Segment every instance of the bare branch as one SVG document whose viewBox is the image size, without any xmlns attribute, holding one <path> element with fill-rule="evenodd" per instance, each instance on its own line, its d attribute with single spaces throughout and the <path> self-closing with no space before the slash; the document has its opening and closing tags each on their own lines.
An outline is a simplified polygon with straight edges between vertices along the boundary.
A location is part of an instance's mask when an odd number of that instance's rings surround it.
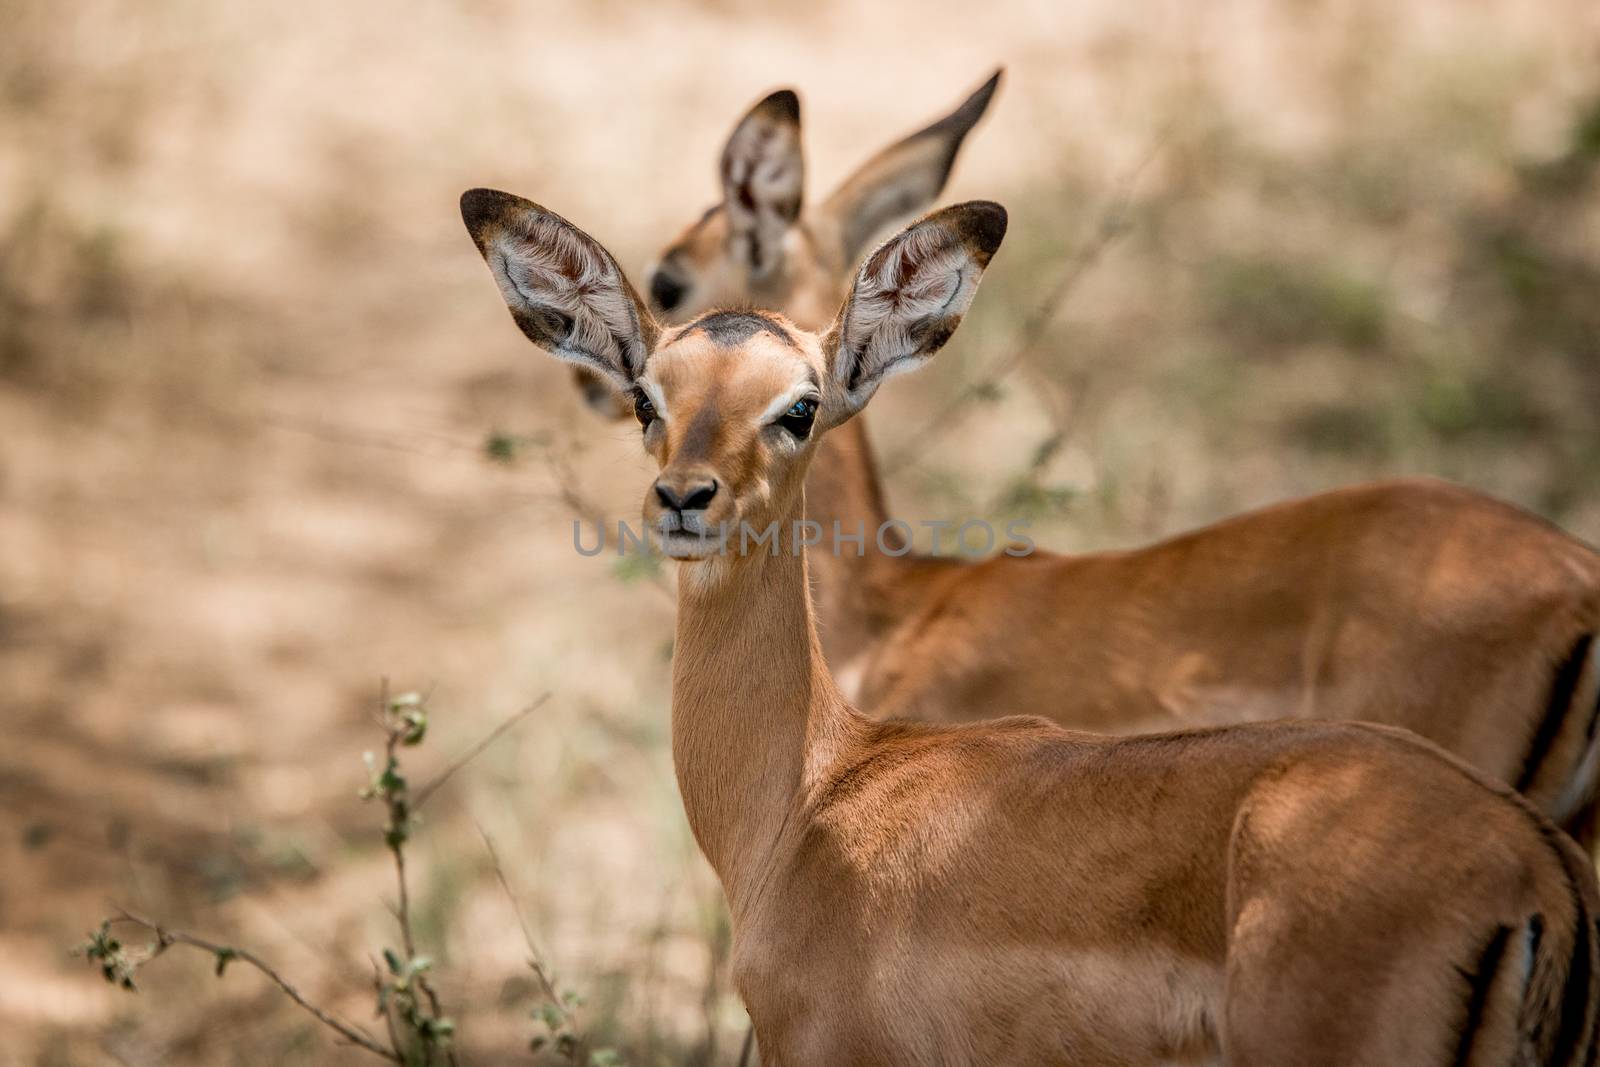
<svg viewBox="0 0 1600 1067">
<path fill-rule="evenodd" d="M 563 1002 L 536 946 L 532 933 L 503 868 L 493 841 L 481 825 L 476 826 L 488 851 L 494 872 L 518 921 L 529 955 L 529 963 L 547 999 L 564 1008 Z"/>
<path fill-rule="evenodd" d="M 402 1046 L 395 1024 L 393 1008 L 385 996 L 385 984 L 380 966 L 375 958 L 368 956 L 373 969 L 373 986 L 378 1005 L 378 1012 L 384 1019 L 389 1036 L 391 1047 L 397 1050 Z"/>
<path fill-rule="evenodd" d="M 542 444 L 542 450 L 546 461 L 552 471 L 557 495 L 580 518 L 593 524 L 599 529 L 604 529 L 605 517 L 603 511 L 584 496 L 579 488 L 582 482 L 566 453 L 549 444 Z M 657 571 L 647 575 L 651 585 L 675 603 L 676 597 L 663 574 Z"/>
<path fill-rule="evenodd" d="M 433 794 L 460 769 L 475 758 L 508 730 L 545 704 L 550 699 L 551 693 L 547 692 L 513 714 L 495 728 L 481 740 L 458 757 L 430 781 L 416 790 L 412 806 L 413 810 L 419 810 Z"/>
<path fill-rule="evenodd" d="M 385 1047 L 359 1027 L 339 1020 L 309 1000 L 274 968 L 251 951 L 227 945 L 180 931 L 168 929 L 148 919 L 118 907 L 118 914 L 109 922 L 133 924 L 152 932 L 157 940 L 148 959 L 153 959 L 174 945 L 183 945 L 206 952 L 217 959 L 220 967 L 227 961 L 236 960 L 249 965 L 263 974 L 294 1002 L 350 1043 L 394 1063 L 405 1062 L 397 1049 Z"/>
<path fill-rule="evenodd" d="M 374 959 L 372 981 L 379 1014 L 388 1030 L 388 1046 L 359 1026 L 339 1020 L 304 997 L 294 985 L 253 952 L 167 928 L 123 909 L 102 923 L 81 950 L 109 982 L 132 990 L 137 970 L 177 944 L 212 954 L 219 978 L 232 961 L 243 961 L 268 977 L 287 996 L 347 1042 L 398 1065 L 412 1063 L 416 1052 L 430 1065 L 442 1060 L 452 1067 L 460 1067 L 453 1044 L 454 1022 L 445 1016 L 440 999 L 428 975 L 429 961 L 417 955 L 411 915 L 411 901 L 405 846 L 414 827 L 416 809 L 462 767 L 515 724 L 549 700 L 548 692 L 506 720 L 446 767 L 434 780 L 414 794 L 401 772 L 399 749 L 420 744 L 428 732 L 427 694 L 391 694 L 387 677 L 381 680 L 377 720 L 385 738 L 382 766 L 370 752 L 365 756 L 371 778 L 361 797 L 381 802 L 385 811 L 384 840 L 393 857 L 398 899 L 392 910 L 399 928 L 404 960 L 388 947 L 382 951 L 393 977 L 384 974 Z M 109 930 L 113 923 L 134 924 L 154 933 L 155 941 L 144 954 L 130 953 Z M 553 989 L 540 963 L 538 973 L 547 987 Z M 556 996 L 553 1002 L 564 1011 L 564 1002 Z M 524 934 L 532 945 L 525 922 Z"/>
<path fill-rule="evenodd" d="M 1055 284 L 1020 328 L 1010 352 L 972 380 L 922 426 L 906 438 L 906 443 L 882 465 L 885 473 L 891 473 L 910 463 L 918 454 L 917 443 L 936 431 L 945 432 L 966 413 L 972 403 L 988 394 L 995 384 L 1032 359 L 1047 339 L 1050 327 L 1090 269 L 1098 263 L 1109 247 L 1129 230 L 1128 217 L 1138 180 L 1165 145 L 1171 134 L 1170 125 L 1155 137 L 1147 151 L 1120 182 L 1095 221 L 1092 231 L 1065 266 Z"/>
</svg>

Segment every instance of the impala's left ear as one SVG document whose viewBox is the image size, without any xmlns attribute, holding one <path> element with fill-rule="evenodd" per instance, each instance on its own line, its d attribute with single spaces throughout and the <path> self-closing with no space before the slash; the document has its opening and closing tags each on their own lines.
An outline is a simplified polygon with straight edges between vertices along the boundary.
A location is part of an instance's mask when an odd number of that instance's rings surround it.
<svg viewBox="0 0 1600 1067">
<path fill-rule="evenodd" d="M 772 275 L 782 262 L 784 236 L 800 215 L 804 175 L 804 166 L 800 135 L 800 106 L 797 94 L 787 88 L 770 93 L 747 113 L 730 135 L 719 164 L 729 231 L 729 252 L 758 282 Z"/>
<path fill-rule="evenodd" d="M 465 225 L 488 265 L 517 324 L 534 343 L 556 357 L 598 375 L 619 392 L 627 392 L 644 369 L 646 358 L 657 342 L 659 328 L 609 252 L 594 239 L 553 212 L 527 200 L 495 190 L 475 188 L 461 195 L 461 212 Z"/>
<path fill-rule="evenodd" d="M 818 216 L 841 264 L 854 265 L 873 239 L 885 233 L 889 226 L 926 211 L 935 201 L 945 185 L 964 140 L 985 113 L 1000 82 L 1003 71 L 997 70 L 955 110 L 923 129 L 886 148 L 857 170 L 819 207 Z"/>
<path fill-rule="evenodd" d="M 1008 214 L 997 202 L 975 201 L 949 207 L 925 217 L 882 245 L 863 263 L 841 313 L 822 341 L 833 382 L 843 398 L 843 418 L 860 410 L 887 376 L 918 367 L 939 350 L 954 332 L 974 297 L 981 276 L 1005 235 Z"/>
</svg>

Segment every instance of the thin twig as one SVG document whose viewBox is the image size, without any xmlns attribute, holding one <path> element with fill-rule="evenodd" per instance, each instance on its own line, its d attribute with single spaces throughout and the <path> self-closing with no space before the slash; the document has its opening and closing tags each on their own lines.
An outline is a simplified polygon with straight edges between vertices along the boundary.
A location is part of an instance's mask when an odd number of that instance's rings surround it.
<svg viewBox="0 0 1600 1067">
<path fill-rule="evenodd" d="M 558 1014 L 561 1024 L 558 1034 L 557 1050 L 573 1064 L 587 1064 L 590 1059 L 590 1047 L 588 1041 L 580 1032 L 575 1004 L 561 995 L 547 965 L 535 942 L 532 931 L 512 888 L 492 839 L 482 825 L 475 823 L 489 855 L 494 873 L 519 924 L 528 953 L 528 964 L 538 982 L 542 995 Z M 563 1035 L 570 1044 L 563 1045 L 560 1039 Z"/>
<path fill-rule="evenodd" d="M 220 959 L 236 960 L 252 966 L 274 983 L 282 992 L 321 1022 L 349 1042 L 391 1062 L 404 1063 L 397 1049 L 386 1049 L 374 1038 L 358 1027 L 341 1021 L 310 1001 L 274 968 L 249 950 L 223 944 L 180 931 L 168 929 L 150 920 L 118 907 L 116 917 L 109 921 L 136 925 L 153 932 L 157 940 L 149 959 L 153 959 L 174 945 L 184 945 L 204 951 Z"/>
<path fill-rule="evenodd" d="M 547 998 L 565 1010 L 565 1006 L 550 976 L 535 942 L 529 925 L 506 875 L 497 850 L 487 831 L 479 824 L 475 824 L 489 854 L 494 872 L 518 921 L 529 955 L 529 964 L 541 986 L 542 991 Z"/>
<path fill-rule="evenodd" d="M 394 1005 L 387 1004 L 384 995 L 384 974 L 373 957 L 367 957 L 373 967 L 373 992 L 381 1006 L 377 1011 L 384 1019 L 384 1023 L 389 1031 L 389 1045 L 400 1049 L 400 1033 L 395 1028 L 395 1012 Z"/>
<path fill-rule="evenodd" d="M 412 804 L 412 811 L 419 810 L 434 793 L 452 776 L 511 728 L 546 703 L 552 694 L 547 692 L 506 719 L 481 740 L 463 753 L 430 781 L 416 790 Z"/>
<path fill-rule="evenodd" d="M 566 453 L 549 444 L 540 444 L 545 460 L 553 473 L 557 496 L 582 520 L 587 521 L 603 532 L 605 528 L 605 519 L 603 511 L 585 496 L 578 487 L 582 482 Z M 658 569 L 647 575 L 649 584 L 676 604 L 676 595 L 662 572 Z"/>
<path fill-rule="evenodd" d="M 335 423 L 294 413 L 261 409 L 253 416 L 258 425 L 275 430 L 295 433 L 335 444 L 377 448 L 433 458 L 449 455 L 482 455 L 481 444 L 438 432 L 411 427 L 402 436 L 386 430 L 352 426 L 344 422 Z M 430 442 L 435 448 L 418 447 L 417 441 Z"/>
<path fill-rule="evenodd" d="M 919 429 L 908 436 L 904 445 L 882 465 L 885 473 L 892 473 L 921 455 L 917 443 L 935 432 L 947 432 L 976 399 L 980 398 L 995 384 L 1032 358 L 1047 340 L 1049 328 L 1083 279 L 1115 241 L 1129 230 L 1128 215 L 1139 179 L 1165 145 L 1172 131 L 1170 126 L 1159 132 L 1134 167 L 1118 182 L 1115 191 L 1097 217 L 1088 239 L 1077 249 L 1048 293 L 1020 328 L 1010 352 L 969 383 L 942 407 Z"/>
</svg>

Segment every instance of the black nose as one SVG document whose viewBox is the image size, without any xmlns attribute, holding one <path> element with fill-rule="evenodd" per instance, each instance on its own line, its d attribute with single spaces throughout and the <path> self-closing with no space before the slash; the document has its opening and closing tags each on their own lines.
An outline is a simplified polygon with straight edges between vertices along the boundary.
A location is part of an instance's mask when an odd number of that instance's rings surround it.
<svg viewBox="0 0 1600 1067">
<path fill-rule="evenodd" d="M 650 294 L 652 302 L 662 311 L 672 311 L 682 300 L 687 288 L 685 285 L 663 272 L 657 271 L 653 276 L 650 283 Z"/>
<path fill-rule="evenodd" d="M 712 481 L 692 484 L 684 488 L 682 493 L 658 481 L 653 488 L 660 502 L 669 509 L 680 512 L 705 509 L 715 497 L 718 489 L 718 482 Z"/>
</svg>

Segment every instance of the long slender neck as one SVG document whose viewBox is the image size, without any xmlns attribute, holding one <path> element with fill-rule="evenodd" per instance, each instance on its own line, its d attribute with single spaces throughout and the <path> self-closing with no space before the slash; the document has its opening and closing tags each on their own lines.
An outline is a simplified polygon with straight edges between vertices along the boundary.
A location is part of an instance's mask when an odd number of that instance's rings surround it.
<svg viewBox="0 0 1600 1067">
<path fill-rule="evenodd" d="M 859 734 L 864 722 L 841 698 L 824 663 L 809 603 L 805 557 L 795 550 L 795 522 L 803 515 L 803 495 L 797 492 L 781 520 L 776 554 L 752 544 L 747 555 L 735 554 L 681 566 L 673 678 L 672 739 L 675 770 L 691 829 L 721 880 L 735 914 L 759 881 L 788 818 Z"/>
</svg>

